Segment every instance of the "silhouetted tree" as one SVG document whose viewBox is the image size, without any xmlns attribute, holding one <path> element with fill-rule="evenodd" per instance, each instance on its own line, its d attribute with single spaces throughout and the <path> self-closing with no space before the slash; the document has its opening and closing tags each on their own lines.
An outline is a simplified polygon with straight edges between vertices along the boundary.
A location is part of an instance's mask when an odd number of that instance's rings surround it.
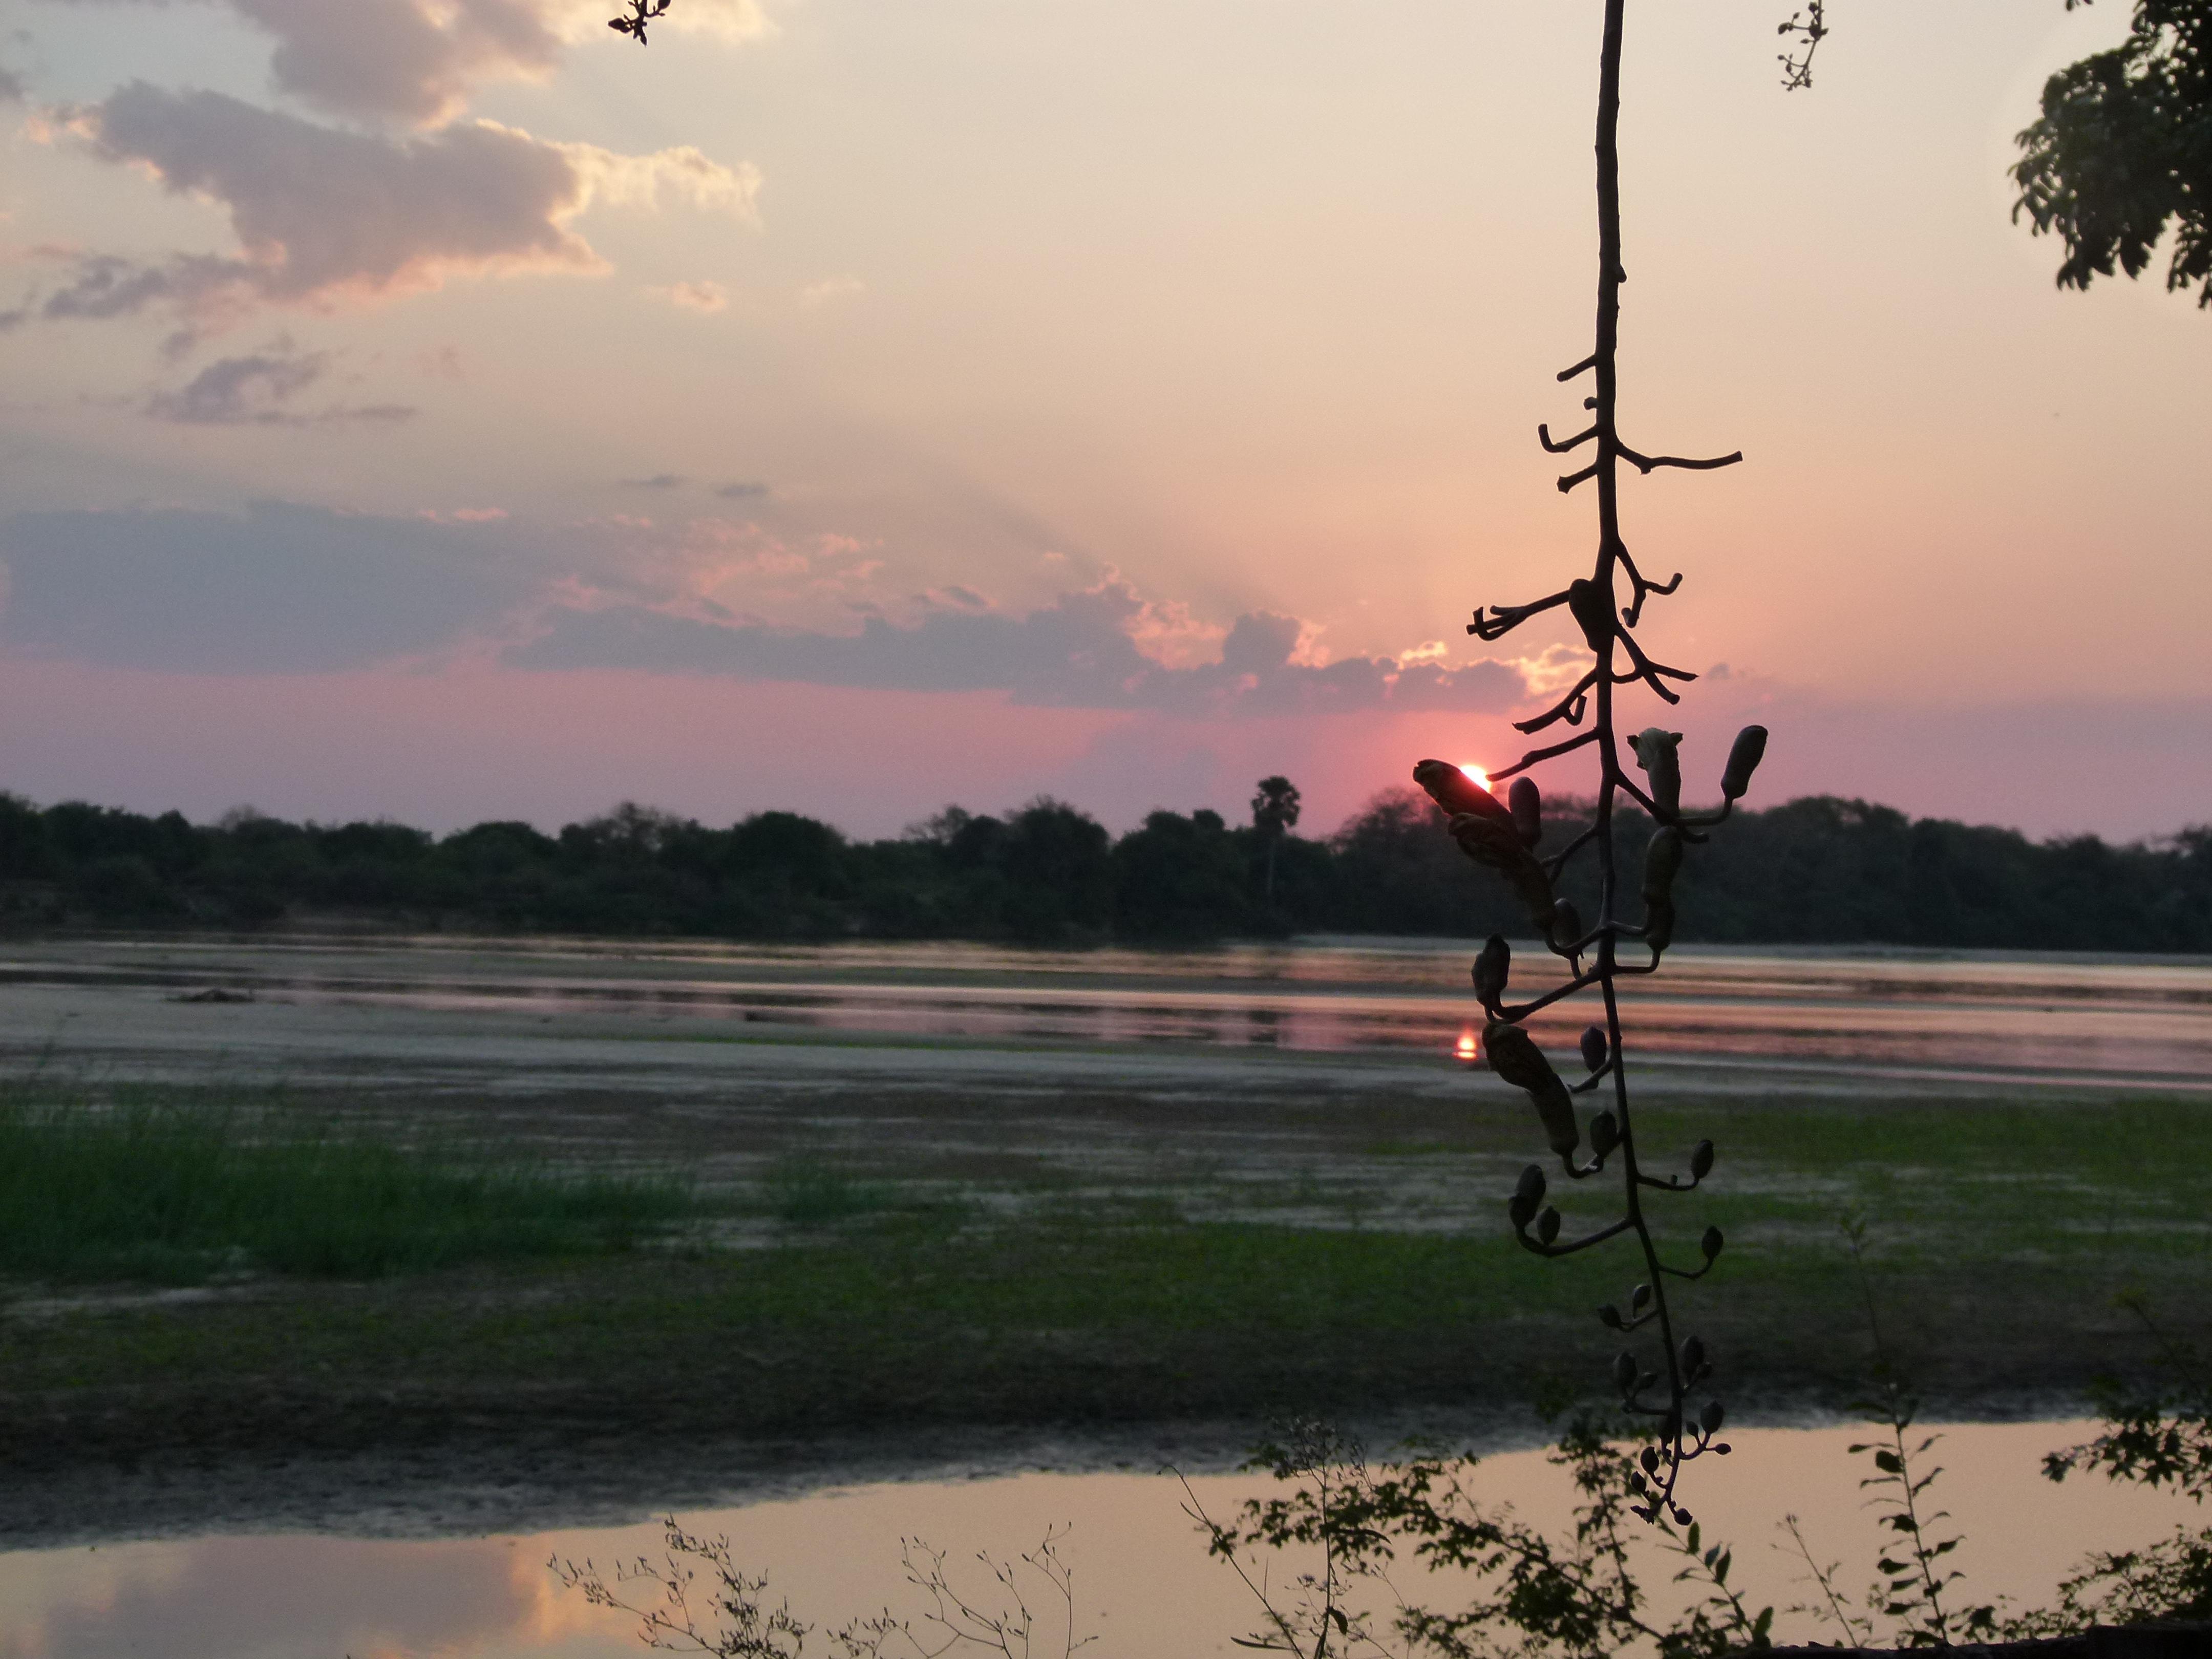
<svg viewBox="0 0 2212 1659">
<path fill-rule="evenodd" d="M 2060 235 L 2067 252 L 2056 277 L 2061 287 L 2086 288 L 2094 276 L 2141 275 L 2170 224 L 2176 235 L 2166 283 L 2170 291 L 2199 286 L 2199 307 L 2212 307 L 2212 0 L 2136 0 L 2129 38 L 2122 46 L 2087 58 L 2052 76 L 2045 86 L 2039 118 L 2017 137 L 2021 156 L 2012 173 L 2021 191 L 2014 216 L 2027 215 L 2033 233 Z M 2068 0 L 2068 10 L 2091 0 Z"/>
<path fill-rule="evenodd" d="M 1277 853 L 1281 840 L 1298 822 L 1302 803 L 1298 789 L 1285 776 L 1278 775 L 1261 779 L 1251 803 L 1253 826 L 1263 838 L 1266 848 L 1265 900 L 1271 908 L 1274 903 Z"/>
<path fill-rule="evenodd" d="M 341 916 L 394 927 L 747 939 L 1009 939 L 1051 943 L 1251 937 L 1303 932 L 1532 937 L 1513 896 L 1492 883 L 1451 883 L 1458 854 L 1435 834 L 1436 808 L 1402 789 L 1382 793 L 1325 840 L 1225 824 L 1216 812 L 1157 812 L 1116 842 L 1087 814 L 1048 800 L 1003 817 L 951 808 L 894 840 L 854 842 L 827 823 L 792 812 L 760 812 L 724 830 L 635 805 L 568 827 L 556 838 L 521 822 L 487 822 L 441 838 L 388 821 L 297 824 L 253 813 L 207 825 L 70 801 L 46 808 L 0 793 L 0 926 L 234 927 Z M 2212 828 L 2127 846 L 2083 836 L 2038 843 L 2014 830 L 1907 816 L 1861 801 L 1810 797 L 1735 817 L 1741 858 L 1692 864 L 1681 872 L 1685 938 L 1711 941 L 2185 951 L 2212 950 Z M 1547 821 L 1564 841 L 1593 828 L 1592 803 L 1565 795 L 1547 803 Z M 1629 858 L 1650 835 L 1649 817 L 1626 807 L 1613 818 L 1616 857 Z M 1569 868 L 1558 890 L 1594 914 L 1596 884 Z M 1260 902 L 1269 854 L 1278 860 L 1273 903 Z"/>
<path fill-rule="evenodd" d="M 1121 838 L 1113 849 L 1116 931 L 1143 938 L 1216 938 L 1251 933 L 1258 921 L 1249 901 L 1249 868 L 1237 832 L 1231 832 L 1219 814 L 1202 808 L 1188 817 L 1162 810 L 1148 815 L 1140 829 Z"/>
</svg>

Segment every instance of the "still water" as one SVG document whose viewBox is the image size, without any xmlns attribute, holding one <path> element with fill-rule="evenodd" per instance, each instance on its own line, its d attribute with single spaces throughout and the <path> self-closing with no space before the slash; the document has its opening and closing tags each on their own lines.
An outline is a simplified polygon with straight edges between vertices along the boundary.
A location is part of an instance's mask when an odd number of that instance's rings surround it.
<svg viewBox="0 0 2212 1659">
<path fill-rule="evenodd" d="M 285 1534 L 144 1542 L 0 1555 L 0 1652 L 13 1659 L 607 1659 L 640 1652 L 632 1620 L 588 1606 L 548 1571 L 550 1559 L 617 1561 L 659 1552 L 659 1528 L 650 1525 L 441 1540 L 367 1540 Z M 728 1534 L 737 1561 L 806 1620 L 830 1626 L 885 1607 L 918 1616 L 925 1604 L 901 1578 L 901 1540 L 918 1537 L 943 1550 L 954 1585 L 993 1608 L 1003 1604 L 977 1553 L 1008 1560 L 1065 1527 L 1059 1549 L 1073 1570 L 1075 1629 L 1096 1659 L 1159 1659 L 1237 1651 L 1231 1639 L 1254 1628 L 1252 1595 L 1227 1568 L 1209 1559 L 1181 1507 L 1190 1499 L 1175 1478 L 1150 1471 L 881 1484 L 682 1517 L 694 1530 Z M 1969 1575 L 1959 1595 L 2033 1605 L 2087 1549 L 2136 1546 L 2203 1518 L 2179 1498 L 2079 1478 L 2054 1487 L 2037 1474 L 2041 1453 L 2081 1438 L 2088 1424 L 2022 1423 L 1949 1426 L 1929 1460 L 1945 1469 L 1932 1493 L 1967 1540 L 1952 1559 Z M 1839 1562 L 1838 1589 L 1856 1594 L 1874 1578 L 1875 1528 L 1856 1484 L 1864 1465 L 1844 1449 L 1864 1427 L 1739 1431 L 1732 1456 L 1697 1465 L 1693 1498 L 1709 1540 L 1734 1542 L 1736 1584 L 1753 1600 L 1784 1608 L 1815 1593 L 1778 1523 L 1795 1512 L 1820 1563 Z M 1479 1496 L 1548 1526 L 1565 1518 L 1565 1484 L 1538 1451 L 1486 1458 L 1474 1478 Z M 1264 1477 L 1210 1474 L 1191 1482 L 1200 1502 L 1222 1519 L 1247 1498 L 1276 1490 Z M 1049 1633 L 1035 1654 L 1058 1656 L 1062 1603 L 1032 1577 L 1019 1582 Z M 1395 1584 L 1407 1599 L 1448 1604 L 1451 1586 L 1404 1564 Z M 1644 1577 L 1664 1606 L 1674 1562 L 1651 1561 Z M 1806 1618 L 1783 1616 L 1777 1634 L 1821 1635 Z M 1286 1558 L 1273 1564 L 1274 1583 L 1312 1564 Z"/>
<path fill-rule="evenodd" d="M 108 939 L 18 945 L 0 952 L 0 981 L 11 991 L 0 1041 L 146 1048 L 209 1042 L 244 1057 L 262 1043 L 296 1054 L 398 1037 L 432 1046 L 465 1035 L 577 1040 L 738 1042 L 759 1050 L 830 1046 L 934 1052 L 1098 1049 L 1160 1058 L 1268 1053 L 1366 1062 L 1432 1060 L 1472 1048 L 1476 1016 L 1468 981 L 1473 941 L 1322 939 L 1189 951 L 1029 951 L 946 943 L 777 948 L 465 940 L 199 940 Z M 2212 959 L 1861 950 L 1681 947 L 1658 976 L 1626 982 L 1623 992 L 1639 1064 L 1720 1074 L 2115 1087 L 2212 1089 Z M 1560 981 L 1559 961 L 1528 945 L 1516 952 L 1514 994 L 1530 995 Z M 1585 997 L 1539 1016 L 1533 1028 L 1547 1040 L 1570 1043 L 1595 1005 Z M 253 999 L 250 1006 L 165 1011 L 214 994 Z"/>
</svg>

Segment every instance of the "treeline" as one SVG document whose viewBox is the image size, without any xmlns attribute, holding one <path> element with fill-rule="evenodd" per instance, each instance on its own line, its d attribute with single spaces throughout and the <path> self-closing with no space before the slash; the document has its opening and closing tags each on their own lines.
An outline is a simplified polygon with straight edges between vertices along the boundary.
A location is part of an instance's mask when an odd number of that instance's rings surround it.
<svg viewBox="0 0 2212 1659">
<path fill-rule="evenodd" d="M 1495 878 L 1462 857 L 1424 796 L 1392 790 L 1321 840 L 1229 823 L 1213 811 L 1157 812 L 1119 839 L 1076 807 L 1043 799 L 1000 817 L 952 808 L 896 839 L 855 842 L 816 819 L 771 811 L 721 830 L 631 805 L 548 835 L 522 822 L 490 822 L 441 837 L 396 823 L 301 824 L 240 811 L 211 825 L 70 802 L 44 808 L 0 794 L 0 923 L 13 927 L 264 927 L 283 923 L 361 923 L 398 928 L 798 940 L 957 938 L 1066 945 L 1331 933 L 1524 936 L 1527 921 Z M 1739 816 L 1692 855 L 1676 887 L 1683 940 L 2212 952 L 2212 827 L 2127 846 L 2085 836 L 2037 842 L 2014 831 L 1907 816 L 1862 802 L 1820 796 Z M 1586 802 L 1555 805 L 1542 849 L 1559 846 L 1589 822 Z M 1617 823 L 1617 854 L 1632 875 L 1650 826 L 1632 812 Z M 1593 860 L 1585 853 L 1561 889 L 1593 914 Z"/>
</svg>

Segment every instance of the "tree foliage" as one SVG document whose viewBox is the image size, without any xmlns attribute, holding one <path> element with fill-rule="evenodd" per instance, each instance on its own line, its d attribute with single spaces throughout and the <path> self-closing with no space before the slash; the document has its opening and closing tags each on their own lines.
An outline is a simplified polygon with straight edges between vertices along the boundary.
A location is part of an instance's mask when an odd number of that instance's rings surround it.
<svg viewBox="0 0 2212 1659">
<path fill-rule="evenodd" d="M 0 794 L 0 927 L 248 927 L 328 921 L 502 932 L 779 939 L 962 938 L 1038 944 L 1173 943 L 1308 933 L 1522 937 L 1528 921 L 1505 890 L 1459 857 L 1425 797 L 1394 789 L 1322 839 L 1227 823 L 1213 811 L 1157 811 L 1119 838 L 1073 805 L 1043 799 L 1000 816 L 951 808 L 895 839 L 859 842 L 797 812 L 762 811 L 722 829 L 630 804 L 549 834 L 519 821 L 491 821 L 441 836 L 392 823 L 295 823 L 243 810 L 210 825 L 69 801 L 43 809 Z M 1820 796 L 1736 817 L 1739 857 L 1684 869 L 1683 938 L 1728 943 L 1840 944 L 2181 951 L 2212 951 L 2212 828 L 2131 846 L 2082 836 L 2038 842 L 2014 831 L 1907 816 L 1863 802 Z M 1554 800 L 1547 834 L 1565 841 L 1589 825 L 1587 804 Z M 1636 854 L 1650 826 L 1628 811 L 1613 826 L 1620 858 Z M 1595 902 L 1570 878 L 1561 890 L 1579 906 Z"/>
<path fill-rule="evenodd" d="M 2021 192 L 2014 216 L 2027 216 L 2033 233 L 2057 234 L 2066 248 L 2057 279 L 2060 286 L 2083 289 L 2097 276 L 2141 276 L 2171 226 L 2174 241 L 2166 283 L 2170 291 L 2197 287 L 2200 307 L 2212 305 L 2212 0 L 2136 0 L 2129 37 L 2120 46 L 2087 57 L 2052 76 L 2044 89 L 2039 118 L 2017 137 L 2021 156 L 2012 171 Z"/>
</svg>

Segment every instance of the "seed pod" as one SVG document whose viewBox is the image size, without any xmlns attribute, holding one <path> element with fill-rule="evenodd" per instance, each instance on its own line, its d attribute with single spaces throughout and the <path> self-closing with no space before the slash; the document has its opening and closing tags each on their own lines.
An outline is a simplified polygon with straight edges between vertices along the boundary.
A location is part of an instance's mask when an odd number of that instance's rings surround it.
<svg viewBox="0 0 2212 1659">
<path fill-rule="evenodd" d="M 1577 579 L 1569 584 L 1567 606 L 1577 623 L 1589 648 L 1602 656 L 1615 629 L 1610 592 L 1588 579 Z"/>
<path fill-rule="evenodd" d="M 1680 1348 L 1680 1369 L 1686 1381 L 1701 1374 L 1705 1368 L 1706 1356 L 1704 1344 L 1698 1337 L 1691 1334 L 1684 1339 Z"/>
<path fill-rule="evenodd" d="M 1620 1143 L 1618 1121 L 1610 1110 L 1600 1112 L 1591 1121 L 1589 1132 L 1591 1146 L 1594 1152 L 1600 1159 L 1606 1157 Z"/>
<path fill-rule="evenodd" d="M 1547 1206 L 1537 1218 L 1535 1231 L 1540 1242 L 1547 1246 L 1555 1240 L 1560 1230 L 1562 1220 L 1560 1213 L 1555 1207 Z"/>
<path fill-rule="evenodd" d="M 1587 1068 L 1592 1072 L 1597 1071 L 1605 1062 L 1610 1052 L 1610 1044 L 1604 1027 L 1593 1024 L 1585 1029 L 1580 1037 L 1580 1052 Z"/>
<path fill-rule="evenodd" d="M 1550 878 L 1522 844 L 1508 821 L 1465 812 L 1450 819 L 1448 829 L 1469 858 L 1503 874 L 1523 903 L 1539 937 L 1549 937 L 1554 899 Z"/>
<path fill-rule="evenodd" d="M 1553 903 L 1548 937 L 1554 949 L 1564 951 L 1573 948 L 1583 937 L 1583 928 L 1578 909 L 1569 898 L 1559 898 Z"/>
<path fill-rule="evenodd" d="M 1694 1518 L 1692 1513 L 1677 1504 L 1671 1507 L 1671 1516 L 1676 1525 L 1686 1527 L 1692 1523 Z"/>
<path fill-rule="evenodd" d="M 1540 865 L 1523 851 L 1521 860 L 1505 872 L 1509 882 L 1524 906 L 1534 931 L 1540 936 L 1547 936 L 1553 920 L 1555 902 L 1550 879 Z"/>
<path fill-rule="evenodd" d="M 1733 802 L 1747 793 L 1751 780 L 1764 755 L 1768 738 L 1767 728 L 1755 725 L 1744 727 L 1734 740 L 1720 784 L 1724 799 Z"/>
<path fill-rule="evenodd" d="M 1508 804 L 1517 832 L 1524 846 L 1532 848 L 1540 842 L 1543 835 L 1541 796 L 1539 787 L 1532 779 L 1524 775 L 1513 780 L 1509 791 Z"/>
<path fill-rule="evenodd" d="M 1657 830 L 1648 842 L 1644 864 L 1642 896 L 1648 905 L 1670 901 L 1672 885 L 1682 862 L 1684 846 L 1680 831 L 1669 826 Z"/>
<path fill-rule="evenodd" d="M 1722 1427 L 1725 1416 L 1724 1407 L 1717 1400 L 1709 1400 L 1701 1409 L 1699 1415 L 1700 1425 L 1708 1435 L 1717 1431 Z"/>
<path fill-rule="evenodd" d="M 1474 987 L 1479 1000 L 1486 1007 L 1494 1006 L 1503 997 L 1507 985 L 1510 963 L 1510 948 L 1503 936 L 1493 934 L 1487 940 L 1473 964 L 1472 974 Z"/>
<path fill-rule="evenodd" d="M 1639 1284 L 1632 1291 L 1631 1299 L 1632 1311 L 1639 1311 L 1650 1301 L 1651 1292 L 1649 1284 Z"/>
<path fill-rule="evenodd" d="M 1709 1139 L 1702 1139 L 1693 1147 L 1690 1160 L 1690 1168 L 1693 1179 L 1702 1181 L 1711 1171 L 1714 1164 L 1715 1152 L 1713 1143 Z"/>
<path fill-rule="evenodd" d="M 1621 1328 L 1623 1322 L 1622 1316 L 1617 1306 L 1609 1304 L 1601 1305 L 1597 1310 L 1597 1316 L 1602 1323 L 1610 1328 L 1617 1329 Z"/>
<path fill-rule="evenodd" d="M 1613 1378 L 1615 1383 L 1625 1394 L 1633 1390 L 1637 1381 L 1638 1366 L 1633 1354 L 1624 1350 L 1616 1358 L 1612 1370 Z"/>
<path fill-rule="evenodd" d="M 1659 1454 L 1656 1447 L 1647 1444 L 1639 1453 L 1637 1461 L 1647 1474 L 1656 1474 L 1660 1460 Z"/>
<path fill-rule="evenodd" d="M 1671 899 L 1664 899 L 1648 903 L 1644 937 L 1644 943 L 1656 953 L 1662 952 L 1670 947 L 1676 921 L 1675 908 Z"/>
<path fill-rule="evenodd" d="M 1543 1199 L 1546 1184 L 1542 1171 L 1537 1165 L 1530 1164 L 1524 1168 L 1515 1193 L 1509 1202 L 1509 1217 L 1516 1232 L 1524 1231 L 1534 1218 Z"/>
<path fill-rule="evenodd" d="M 1468 857 L 1491 868 L 1505 871 L 1527 854 L 1510 824 L 1478 813 L 1460 813 L 1449 819 L 1448 829 Z"/>
<path fill-rule="evenodd" d="M 1492 1070 L 1504 1080 L 1527 1092 L 1534 1104 L 1552 1149 L 1563 1158 L 1571 1158 L 1580 1141 L 1571 1095 L 1533 1039 L 1519 1026 L 1498 1020 L 1486 1027 L 1483 1041 L 1484 1054 Z"/>
<path fill-rule="evenodd" d="M 1511 830 L 1513 821 L 1508 808 L 1459 767 L 1439 760 L 1425 759 L 1413 768 L 1413 780 L 1449 817 L 1469 814 L 1488 819 Z"/>
<path fill-rule="evenodd" d="M 1723 1247 L 1723 1235 L 1717 1226 L 1709 1226 L 1705 1231 L 1700 1241 L 1700 1249 L 1708 1263 L 1717 1259 Z"/>
<path fill-rule="evenodd" d="M 1627 739 L 1639 765 L 1650 777 L 1650 793 L 1662 818 L 1670 818 L 1679 813 L 1681 781 L 1679 747 L 1683 734 L 1650 726 Z"/>
</svg>

